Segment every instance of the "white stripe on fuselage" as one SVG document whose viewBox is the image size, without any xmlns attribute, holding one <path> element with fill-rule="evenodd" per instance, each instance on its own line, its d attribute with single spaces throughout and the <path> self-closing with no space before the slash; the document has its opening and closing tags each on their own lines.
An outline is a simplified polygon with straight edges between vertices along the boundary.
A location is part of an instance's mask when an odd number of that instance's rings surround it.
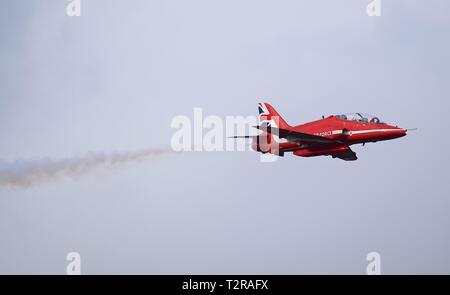
<svg viewBox="0 0 450 295">
<path fill-rule="evenodd" d="M 319 136 L 328 137 L 326 136 L 333 135 L 342 134 L 352 136 L 350 135 L 359 134 L 369 133 L 380 132 L 385 132 L 394 131 L 398 129 L 367 129 L 369 130 L 346 131 L 342 130 L 336 130 L 326 131 L 322 132 L 314 133 L 314 135 Z M 397 130 L 401 131 L 400 130 L 400 129 Z"/>
<path fill-rule="evenodd" d="M 400 129 L 369 129 L 371 130 L 366 130 L 350 131 L 348 133 L 349 135 L 358 134 L 370 133 L 377 132 L 383 132 L 396 131 L 396 130 L 400 131 Z"/>
</svg>

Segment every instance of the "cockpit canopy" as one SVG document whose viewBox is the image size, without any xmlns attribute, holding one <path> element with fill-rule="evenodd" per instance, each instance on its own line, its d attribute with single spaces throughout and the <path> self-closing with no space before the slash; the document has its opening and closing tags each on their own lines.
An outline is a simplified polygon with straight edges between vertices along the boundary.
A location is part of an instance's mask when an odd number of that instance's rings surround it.
<svg viewBox="0 0 450 295">
<path fill-rule="evenodd" d="M 338 115 L 334 116 L 338 119 L 343 120 L 355 121 L 359 122 L 377 124 L 385 124 L 377 117 L 369 114 L 359 113 L 349 113 L 345 114 Z"/>
</svg>

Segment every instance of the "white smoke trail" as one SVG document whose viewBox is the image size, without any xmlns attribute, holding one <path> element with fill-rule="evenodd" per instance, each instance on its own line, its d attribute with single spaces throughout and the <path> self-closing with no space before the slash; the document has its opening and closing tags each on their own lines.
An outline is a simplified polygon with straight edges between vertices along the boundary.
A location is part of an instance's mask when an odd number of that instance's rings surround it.
<svg viewBox="0 0 450 295">
<path fill-rule="evenodd" d="M 154 156 L 158 156 L 172 152 L 170 149 L 143 149 L 138 151 L 114 153 L 110 154 L 90 152 L 84 155 L 61 159 L 42 158 L 36 159 L 19 160 L 8 162 L 0 160 L 0 186 L 5 186 L 23 188 L 27 188 L 37 184 L 56 180 L 67 177 L 72 178 L 76 178 L 95 170 L 106 169 L 110 169 L 129 162 L 140 161 Z"/>
</svg>

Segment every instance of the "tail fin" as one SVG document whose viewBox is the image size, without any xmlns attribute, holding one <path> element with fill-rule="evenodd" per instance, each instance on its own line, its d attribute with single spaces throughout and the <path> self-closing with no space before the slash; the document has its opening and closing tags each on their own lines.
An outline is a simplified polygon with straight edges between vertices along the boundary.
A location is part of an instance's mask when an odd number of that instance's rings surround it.
<svg viewBox="0 0 450 295">
<path fill-rule="evenodd" d="M 286 122 L 278 113 L 269 103 L 260 103 L 258 104 L 259 120 L 259 124 L 266 123 L 268 123 L 274 127 L 276 127 L 282 129 L 287 129 L 290 127 Z"/>
</svg>

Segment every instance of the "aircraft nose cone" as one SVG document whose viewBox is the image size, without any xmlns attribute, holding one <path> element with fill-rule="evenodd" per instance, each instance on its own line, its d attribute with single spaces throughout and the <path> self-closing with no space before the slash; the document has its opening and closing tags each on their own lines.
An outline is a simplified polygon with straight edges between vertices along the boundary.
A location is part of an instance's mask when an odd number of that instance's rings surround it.
<svg viewBox="0 0 450 295">
<path fill-rule="evenodd" d="M 399 128 L 398 129 L 397 127 L 396 132 L 400 138 L 401 137 L 408 135 L 407 134 L 408 129 L 407 131 L 407 129 Z"/>
<path fill-rule="evenodd" d="M 390 126 L 388 134 L 393 138 L 397 138 L 402 137 L 407 135 L 407 130 L 399 127 L 397 126 Z"/>
</svg>

